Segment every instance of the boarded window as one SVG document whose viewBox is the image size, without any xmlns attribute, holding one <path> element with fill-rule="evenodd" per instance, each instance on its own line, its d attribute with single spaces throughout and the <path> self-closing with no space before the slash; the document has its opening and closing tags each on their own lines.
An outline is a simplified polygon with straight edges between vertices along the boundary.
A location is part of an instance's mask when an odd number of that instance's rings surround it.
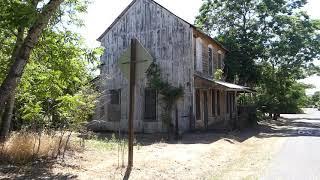
<svg viewBox="0 0 320 180">
<path fill-rule="evenodd" d="M 221 108 L 220 105 L 221 107 L 220 98 L 220 92 L 218 89 L 217 94 L 217 115 L 220 116 L 220 112 Z"/>
<path fill-rule="evenodd" d="M 144 116 L 144 120 L 147 121 L 156 121 L 156 110 L 157 94 L 155 90 L 149 89 L 145 89 L 145 101 Z"/>
<path fill-rule="evenodd" d="M 196 119 L 199 120 L 201 119 L 201 113 L 200 110 L 201 112 L 200 105 L 200 91 L 198 90 L 196 90 Z"/>
<path fill-rule="evenodd" d="M 208 59 L 209 73 L 208 72 L 209 76 L 213 76 L 213 52 L 212 48 L 209 47 L 208 52 Z"/>
<path fill-rule="evenodd" d="M 109 92 L 110 98 L 110 102 L 108 106 L 108 117 L 109 121 L 120 121 L 121 117 L 121 90 L 119 89 L 115 90 L 110 90 Z"/>
<path fill-rule="evenodd" d="M 215 90 L 211 90 L 211 96 L 212 110 L 212 116 L 215 116 L 216 114 L 216 97 Z"/>
</svg>

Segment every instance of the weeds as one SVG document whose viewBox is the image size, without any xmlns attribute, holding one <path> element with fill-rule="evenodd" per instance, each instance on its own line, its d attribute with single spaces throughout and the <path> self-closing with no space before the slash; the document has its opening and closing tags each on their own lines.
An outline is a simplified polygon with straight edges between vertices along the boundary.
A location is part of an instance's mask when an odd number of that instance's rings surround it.
<svg viewBox="0 0 320 180">
<path fill-rule="evenodd" d="M 79 149 L 76 143 L 70 141 L 70 135 L 64 136 L 64 132 L 59 135 L 47 133 L 21 132 L 16 132 L 11 134 L 11 135 L 5 143 L 0 144 L 0 161 L 5 162 L 19 164 L 24 164 L 37 159 L 51 159 L 56 158 L 60 156 L 64 156 L 67 150 L 72 150 Z"/>
<path fill-rule="evenodd" d="M 119 144 L 123 145 L 124 144 L 126 148 L 127 146 L 127 140 L 121 139 L 117 139 L 114 134 L 113 134 L 111 138 L 99 138 L 95 136 L 88 140 L 86 140 L 86 145 L 90 147 L 101 151 L 105 151 L 116 150 L 118 148 Z"/>
</svg>

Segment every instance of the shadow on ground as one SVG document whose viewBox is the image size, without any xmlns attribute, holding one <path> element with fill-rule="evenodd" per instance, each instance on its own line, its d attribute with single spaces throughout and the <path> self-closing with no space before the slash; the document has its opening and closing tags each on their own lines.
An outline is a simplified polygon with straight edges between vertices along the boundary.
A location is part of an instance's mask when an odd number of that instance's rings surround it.
<svg viewBox="0 0 320 180">
<path fill-rule="evenodd" d="M 50 180 L 57 179 L 61 180 L 72 179 L 77 179 L 77 176 L 75 175 L 70 174 L 66 173 L 65 174 L 59 173 L 56 174 L 52 172 L 53 165 L 57 164 L 57 161 L 37 161 L 27 165 L 16 166 L 8 164 L 0 164 L 0 179 L 15 179 L 19 180 L 30 179 L 43 179 Z"/>
<path fill-rule="evenodd" d="M 279 120 L 275 121 L 265 121 L 260 123 L 259 126 L 260 131 L 257 137 L 265 138 L 272 137 L 292 137 L 307 136 L 320 137 L 320 118 L 280 118 Z"/>
<path fill-rule="evenodd" d="M 320 137 L 320 118 L 284 118 L 282 117 L 277 120 L 267 120 L 259 122 L 258 124 L 249 128 L 244 129 L 240 131 L 234 131 L 230 132 L 211 130 L 205 131 L 193 132 L 185 134 L 178 140 L 167 140 L 167 134 L 136 134 L 135 137 L 136 141 L 135 143 L 141 146 L 146 146 L 151 145 L 155 143 L 161 142 L 171 144 L 210 144 L 216 141 L 223 139 L 231 143 L 235 141 L 239 142 L 243 142 L 252 137 L 262 138 L 277 137 L 290 137 L 309 136 Z M 112 135 L 112 133 L 99 133 L 97 137 L 104 138 L 110 138 Z M 121 136 L 122 138 L 126 138 L 126 134 L 122 133 Z"/>
</svg>

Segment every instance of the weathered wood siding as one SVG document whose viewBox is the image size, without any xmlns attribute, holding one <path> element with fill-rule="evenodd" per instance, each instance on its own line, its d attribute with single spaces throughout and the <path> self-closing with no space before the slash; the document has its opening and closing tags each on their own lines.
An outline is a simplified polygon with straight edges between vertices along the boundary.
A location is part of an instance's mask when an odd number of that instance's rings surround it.
<svg viewBox="0 0 320 180">
<path fill-rule="evenodd" d="M 117 61 L 121 54 L 129 46 L 131 38 L 137 38 L 146 48 L 160 66 L 163 78 L 169 81 L 172 85 L 184 87 L 185 96 L 178 101 L 179 121 L 179 126 L 182 131 L 189 129 L 189 111 L 192 104 L 193 70 L 193 55 L 192 40 L 193 34 L 192 29 L 189 24 L 178 18 L 174 15 L 154 2 L 147 0 L 137 0 L 110 30 L 105 35 L 101 41 L 103 47 L 105 47 L 105 51 L 101 59 L 104 65 L 101 72 L 102 76 L 102 84 L 105 95 L 101 100 L 98 116 L 103 122 L 100 126 L 101 129 L 108 130 L 118 130 L 118 128 L 125 130 L 127 129 L 128 109 L 128 81 L 123 75 L 117 65 Z M 160 132 L 164 131 L 163 125 L 161 121 L 161 108 L 159 102 L 157 109 L 157 122 L 144 122 L 144 92 L 147 81 L 145 77 L 137 80 L 135 95 L 136 105 L 135 103 L 136 111 L 134 121 L 134 127 L 137 132 Z M 108 90 L 121 89 L 121 122 L 109 122 L 107 108 L 109 99 Z"/>
<path fill-rule="evenodd" d="M 218 53 L 221 53 L 222 59 L 222 71 L 224 68 L 224 60 L 226 52 L 226 50 L 225 50 L 215 42 L 203 34 L 196 30 L 193 30 L 195 40 L 197 37 L 197 39 L 201 38 L 202 46 L 202 50 L 201 48 L 202 53 L 201 57 L 202 65 L 202 69 L 198 70 L 197 73 L 205 77 L 207 77 L 212 78 L 213 76 L 209 71 L 209 65 L 208 58 L 209 58 L 208 54 L 209 46 L 211 46 L 213 51 L 213 72 L 215 72 L 218 66 Z"/>
</svg>

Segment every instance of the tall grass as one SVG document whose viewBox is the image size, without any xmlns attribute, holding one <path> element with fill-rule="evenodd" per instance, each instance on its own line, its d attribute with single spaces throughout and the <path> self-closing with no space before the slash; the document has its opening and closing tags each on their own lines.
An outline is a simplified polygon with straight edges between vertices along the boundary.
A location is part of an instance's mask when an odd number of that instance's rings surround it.
<svg viewBox="0 0 320 180">
<path fill-rule="evenodd" d="M 23 164 L 31 161 L 37 159 L 46 158 L 44 159 L 56 158 L 59 156 L 63 156 L 67 149 L 71 149 L 73 148 L 70 142 L 70 134 L 66 135 L 63 133 L 57 133 L 53 134 L 47 133 L 22 132 L 13 132 L 5 143 L 0 144 L 0 160 L 3 162 Z"/>
</svg>

